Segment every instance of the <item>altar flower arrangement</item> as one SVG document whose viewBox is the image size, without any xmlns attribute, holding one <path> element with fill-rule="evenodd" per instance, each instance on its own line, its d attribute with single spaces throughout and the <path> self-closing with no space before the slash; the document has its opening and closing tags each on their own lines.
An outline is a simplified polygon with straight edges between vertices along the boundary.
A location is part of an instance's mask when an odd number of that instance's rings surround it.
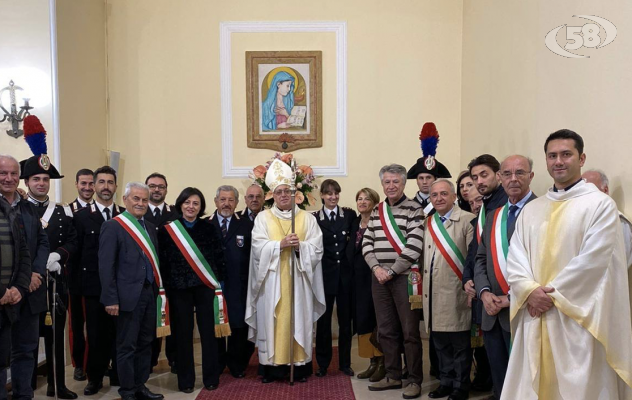
<svg viewBox="0 0 632 400">
<path fill-rule="evenodd" d="M 312 168 L 307 165 L 297 165 L 296 170 L 296 176 L 295 183 L 297 190 L 295 200 L 297 206 L 304 210 L 307 206 L 315 204 L 316 200 L 311 193 L 313 190 L 318 188 Z M 271 207 L 274 202 L 272 197 L 272 193 L 265 182 L 266 175 L 269 168 L 274 159 L 278 159 L 291 167 L 291 162 L 294 157 L 292 153 L 284 153 L 276 152 L 274 156 L 264 165 L 257 165 L 249 174 L 249 178 L 253 180 L 253 183 L 257 184 L 262 187 L 265 199 L 264 204 L 267 208 Z"/>
</svg>

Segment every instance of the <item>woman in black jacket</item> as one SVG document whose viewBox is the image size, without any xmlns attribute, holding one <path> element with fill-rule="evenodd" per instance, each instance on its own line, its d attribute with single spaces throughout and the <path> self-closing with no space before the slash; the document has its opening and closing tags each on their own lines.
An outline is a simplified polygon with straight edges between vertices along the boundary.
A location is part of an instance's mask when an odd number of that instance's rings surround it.
<svg viewBox="0 0 632 400">
<path fill-rule="evenodd" d="M 371 289 L 372 281 L 372 273 L 362 254 L 362 239 L 372 211 L 379 202 L 379 194 L 372 189 L 364 188 L 356 193 L 356 202 L 359 215 L 351 224 L 350 237 L 350 242 L 347 246 L 346 251 L 347 257 L 354 270 L 354 283 L 355 311 L 354 320 L 359 344 L 358 348 L 359 356 L 363 358 L 370 358 L 371 362 L 368 368 L 356 376 L 360 379 L 370 379 L 371 383 L 383 379 L 385 375 L 384 358 L 382 353 L 372 343 L 370 339 L 376 326 L 376 318 Z"/>
<path fill-rule="evenodd" d="M 169 314 L 177 352 L 176 360 L 179 390 L 190 394 L 194 389 L 195 377 L 193 349 L 193 341 L 194 311 L 196 315 L 202 350 L 202 362 L 203 384 L 207 390 L 215 390 L 219 384 L 219 371 L 215 330 L 214 302 L 215 290 L 202 282 L 164 226 L 159 232 L 160 268 L 169 302 Z M 181 192 L 176 201 L 175 207 L 180 215 L 179 221 L 195 243 L 215 274 L 218 282 L 222 282 L 225 272 L 225 264 L 221 241 L 221 235 L 218 229 L 207 221 L 200 218 L 204 213 L 206 203 L 203 194 L 196 188 L 188 187 Z"/>
</svg>

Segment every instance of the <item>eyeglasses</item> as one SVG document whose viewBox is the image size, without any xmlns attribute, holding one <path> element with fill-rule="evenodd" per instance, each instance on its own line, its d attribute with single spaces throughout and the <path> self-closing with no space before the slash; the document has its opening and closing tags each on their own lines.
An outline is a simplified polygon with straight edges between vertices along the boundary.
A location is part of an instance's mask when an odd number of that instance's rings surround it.
<svg viewBox="0 0 632 400">
<path fill-rule="evenodd" d="M 167 189 L 167 186 L 165 185 L 159 185 L 151 184 L 147 186 L 152 190 L 158 189 L 162 191 Z"/>
<path fill-rule="evenodd" d="M 261 199 L 264 197 L 261 195 L 249 195 L 245 197 L 249 200 L 259 199 Z"/>
<path fill-rule="evenodd" d="M 506 179 L 510 179 L 515 174 L 516 178 L 521 179 L 527 176 L 530 172 L 522 170 L 518 170 L 514 172 L 506 171 L 504 171 L 499 174 Z"/>
<path fill-rule="evenodd" d="M 289 195 L 291 194 L 291 190 L 289 189 L 285 189 L 281 190 L 278 190 L 273 192 L 273 194 L 278 196 L 279 195 Z"/>
</svg>

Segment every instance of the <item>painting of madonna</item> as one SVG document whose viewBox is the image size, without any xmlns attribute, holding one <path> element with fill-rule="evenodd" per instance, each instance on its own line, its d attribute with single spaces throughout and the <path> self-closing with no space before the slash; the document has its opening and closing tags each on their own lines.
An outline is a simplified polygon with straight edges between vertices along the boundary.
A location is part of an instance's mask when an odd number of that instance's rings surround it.
<svg viewBox="0 0 632 400">
<path fill-rule="evenodd" d="M 272 131 L 292 129 L 303 129 L 306 111 L 305 102 L 305 82 L 301 75 L 294 69 L 287 67 L 278 67 L 269 72 L 267 76 L 263 79 L 262 88 L 261 122 L 262 126 L 262 131 Z M 297 91 L 298 87 L 302 90 Z"/>
</svg>

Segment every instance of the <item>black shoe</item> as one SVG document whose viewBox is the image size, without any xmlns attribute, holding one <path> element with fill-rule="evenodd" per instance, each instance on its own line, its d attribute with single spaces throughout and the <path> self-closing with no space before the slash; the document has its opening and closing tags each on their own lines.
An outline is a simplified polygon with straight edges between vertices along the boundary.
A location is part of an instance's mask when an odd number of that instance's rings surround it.
<svg viewBox="0 0 632 400">
<path fill-rule="evenodd" d="M 88 378 L 87 377 L 84 370 L 80 367 L 76 367 L 74 371 L 73 378 L 74 380 L 79 381 L 84 381 Z"/>
<path fill-rule="evenodd" d="M 121 400 L 135 400 L 136 398 L 137 397 L 133 394 L 129 395 L 126 395 L 121 397 Z"/>
<path fill-rule="evenodd" d="M 302 383 L 306 383 L 308 379 L 306 378 L 308 377 L 304 376 L 300 378 L 299 377 L 298 382 Z"/>
<path fill-rule="evenodd" d="M 57 389 L 57 398 L 60 399 L 68 399 L 73 400 L 78 398 L 78 395 L 74 392 L 71 391 L 65 387 L 62 387 Z"/>
<path fill-rule="evenodd" d="M 190 387 L 191 388 L 187 388 L 180 390 L 184 393 L 189 394 L 193 392 L 194 390 L 194 388 Z"/>
<path fill-rule="evenodd" d="M 271 383 L 275 381 L 275 379 L 269 377 L 265 377 L 265 375 L 262 379 L 262 383 L 264 384 Z"/>
<path fill-rule="evenodd" d="M 48 385 L 47 388 L 46 396 L 49 397 L 55 397 L 55 391 L 54 386 L 50 385 Z"/>
<path fill-rule="evenodd" d="M 165 397 L 161 394 L 159 394 L 151 392 L 147 387 L 143 387 L 140 391 L 136 392 L 136 398 L 139 400 L 161 400 Z"/>
<path fill-rule="evenodd" d="M 109 379 L 110 387 L 116 387 L 120 386 L 119 378 L 112 372 L 111 371 Z"/>
<path fill-rule="evenodd" d="M 320 368 L 316 371 L 315 375 L 318 377 L 323 377 L 327 375 L 327 369 L 325 368 Z"/>
<path fill-rule="evenodd" d="M 245 377 L 245 374 L 242 372 L 234 372 L 236 373 L 231 372 L 231 374 L 234 378 L 241 379 Z"/>
<path fill-rule="evenodd" d="M 431 398 L 442 398 L 447 397 L 453 393 L 455 391 L 450 387 L 441 385 L 434 390 L 430 392 L 429 391 L 428 397 Z"/>
<path fill-rule="evenodd" d="M 344 368 L 340 368 L 340 372 L 341 371 L 346 375 L 350 376 L 354 376 L 354 372 L 352 368 L 350 367 L 346 367 Z"/>
<path fill-rule="evenodd" d="M 219 384 L 210 384 L 212 385 L 205 386 L 205 389 L 210 391 L 215 390 L 218 388 Z"/>
<path fill-rule="evenodd" d="M 97 382 L 91 381 L 93 382 L 88 382 L 88 383 L 84 390 L 84 395 L 88 396 L 93 395 L 99 392 L 99 390 L 103 387 L 103 383 L 101 382 Z"/>
<path fill-rule="evenodd" d="M 448 400 L 464 400 L 468 399 L 469 395 L 468 391 L 463 390 L 459 389 L 454 389 L 448 398 Z"/>
</svg>

